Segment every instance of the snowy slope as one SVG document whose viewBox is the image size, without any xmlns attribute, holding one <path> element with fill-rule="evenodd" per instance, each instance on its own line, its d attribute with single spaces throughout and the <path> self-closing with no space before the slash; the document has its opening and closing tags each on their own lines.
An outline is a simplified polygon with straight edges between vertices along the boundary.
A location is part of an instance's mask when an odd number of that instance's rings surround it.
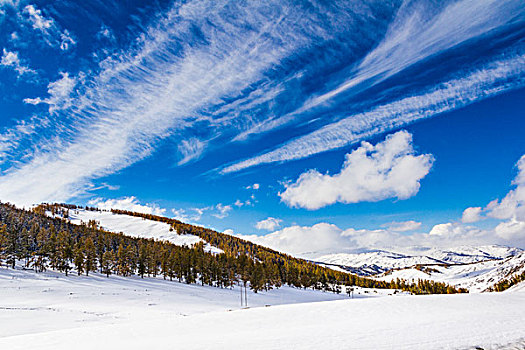
<svg viewBox="0 0 525 350">
<path fill-rule="evenodd" d="M 350 299 L 332 294 L 285 288 L 258 295 L 250 294 L 249 299 L 254 306 L 269 304 L 278 306 L 238 309 L 238 291 L 186 285 L 151 279 L 104 277 L 67 277 L 50 273 L 39 275 L 29 272 L 0 269 L 0 349 L 124 349 L 128 350 L 137 349 L 301 349 L 472 349 L 476 346 L 486 349 L 496 349 L 505 344 L 512 343 L 514 348 L 523 348 L 525 333 L 523 318 L 525 310 L 525 292 L 518 292 L 430 296 L 389 296 L 377 298 Z M 323 302 L 311 302 L 316 300 L 343 299 Z M 309 302 L 300 304 L 284 305 L 292 302 Z"/>
<path fill-rule="evenodd" d="M 429 265 L 421 271 L 414 268 L 410 268 L 388 272 L 377 279 L 390 281 L 397 278 L 409 280 L 425 279 L 444 282 L 460 287 L 467 288 L 471 292 L 481 292 L 492 286 L 499 281 L 507 278 L 513 275 L 522 273 L 525 269 L 525 252 L 522 252 L 517 255 L 501 260 L 493 260 L 475 263 L 458 265 Z"/>
<path fill-rule="evenodd" d="M 74 274 L 67 277 L 63 273 L 46 272 L 37 274 L 32 271 L 14 270 L 1 267 L 0 273 L 0 338 L 22 334 L 35 333 L 100 324 L 111 324 L 152 319 L 170 319 L 178 315 L 190 315 L 207 312 L 240 309 L 240 289 L 224 289 L 206 286 L 190 285 L 173 281 L 165 281 L 161 278 L 122 277 L 113 275 L 108 278 L 99 274 L 90 274 L 90 276 L 78 276 Z M 253 293 L 248 290 L 248 306 L 276 305 L 286 303 L 299 303 L 343 299 L 349 296 L 317 291 L 284 287 L 266 292 Z M 355 293 L 355 297 L 371 297 L 379 294 L 362 292 L 361 294 Z"/>
<path fill-rule="evenodd" d="M 193 235 L 180 235 L 175 231 L 170 231 L 171 228 L 169 224 L 132 216 L 120 214 L 114 214 L 108 211 L 92 211 L 81 209 L 69 210 L 69 220 L 75 224 L 86 223 L 90 220 L 94 220 L 98 222 L 101 227 L 108 231 L 117 233 L 121 232 L 130 236 L 145 238 L 152 238 L 160 240 L 166 240 L 172 243 L 180 246 L 185 245 L 190 246 L 202 241 L 200 237 Z M 223 253 L 221 249 L 205 244 L 205 250 L 216 253 Z"/>
</svg>

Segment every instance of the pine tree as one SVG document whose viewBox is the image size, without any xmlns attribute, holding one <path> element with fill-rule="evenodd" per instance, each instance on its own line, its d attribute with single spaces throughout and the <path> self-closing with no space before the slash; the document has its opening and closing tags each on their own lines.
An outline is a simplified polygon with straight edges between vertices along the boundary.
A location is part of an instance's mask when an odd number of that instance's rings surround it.
<svg viewBox="0 0 525 350">
<path fill-rule="evenodd" d="M 115 255 L 113 251 L 111 250 L 107 250 L 109 251 L 104 252 L 102 256 L 101 263 L 100 261 L 101 265 L 102 273 L 106 274 L 107 278 L 111 274 L 115 264 Z"/>
<path fill-rule="evenodd" d="M 89 275 L 90 270 L 91 271 L 96 271 L 97 267 L 97 264 L 96 251 L 94 243 L 91 237 L 88 237 L 84 242 L 84 247 L 83 247 L 85 254 L 85 269 L 86 275 Z"/>
<path fill-rule="evenodd" d="M 78 274 L 79 277 L 84 271 L 85 263 L 84 265 L 85 260 L 84 251 L 80 242 L 78 242 L 74 250 L 74 264 Z"/>
<path fill-rule="evenodd" d="M 70 262 L 73 257 L 73 252 L 70 235 L 65 231 L 60 231 L 57 238 L 57 247 L 58 265 L 58 269 L 65 272 L 66 276 L 68 275 L 68 271 L 71 269 Z"/>
</svg>

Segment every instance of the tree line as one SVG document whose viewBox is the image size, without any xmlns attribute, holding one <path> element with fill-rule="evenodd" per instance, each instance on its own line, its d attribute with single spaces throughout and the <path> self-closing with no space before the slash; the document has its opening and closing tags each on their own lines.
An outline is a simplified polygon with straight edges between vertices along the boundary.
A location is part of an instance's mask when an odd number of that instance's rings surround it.
<svg viewBox="0 0 525 350">
<path fill-rule="evenodd" d="M 415 294 L 455 293 L 467 291 L 443 283 L 428 281 L 408 282 L 400 279 L 390 282 L 380 281 L 330 269 L 255 244 L 242 239 L 204 228 L 183 223 L 177 220 L 158 216 L 117 210 L 112 210 L 116 214 L 124 214 L 167 223 L 178 234 L 190 234 L 198 236 L 210 244 L 221 249 L 224 253 L 216 254 L 205 251 L 203 241 L 191 247 L 176 245 L 166 241 L 132 237 L 123 234 L 104 231 L 94 220 L 78 225 L 70 223 L 68 219 L 69 211 L 81 208 L 73 205 L 43 204 L 31 210 L 19 209 L 12 205 L 0 203 L 0 262 L 14 269 L 17 262 L 40 273 L 49 268 L 67 274 L 73 272 L 79 275 L 98 272 L 107 276 L 114 274 L 122 276 L 161 276 L 166 279 L 225 288 L 238 284 L 248 286 L 255 292 L 287 285 L 299 288 L 311 288 L 337 292 L 341 291 L 340 285 L 374 288 L 388 288 L 405 290 Z M 63 218 L 49 217 L 45 212 L 59 214 Z M 87 210 L 98 210 L 92 207 Z"/>
</svg>

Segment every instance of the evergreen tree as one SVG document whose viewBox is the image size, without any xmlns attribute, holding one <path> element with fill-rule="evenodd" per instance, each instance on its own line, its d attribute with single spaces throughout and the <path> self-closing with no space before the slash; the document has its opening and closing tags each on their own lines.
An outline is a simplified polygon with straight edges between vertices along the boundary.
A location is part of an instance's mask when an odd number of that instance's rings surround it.
<svg viewBox="0 0 525 350">
<path fill-rule="evenodd" d="M 106 274 L 107 278 L 111 274 L 113 269 L 115 265 L 115 258 L 116 258 L 114 253 L 111 249 L 107 251 L 102 254 L 101 265 L 102 273 Z"/>
<path fill-rule="evenodd" d="M 75 246 L 74 253 L 74 264 L 76 269 L 79 276 L 84 272 L 85 264 L 85 260 L 84 251 L 81 243 L 80 242 Z"/>
<path fill-rule="evenodd" d="M 83 247 L 85 255 L 85 269 L 86 275 L 89 275 L 90 270 L 91 271 L 96 271 L 97 267 L 97 264 L 96 251 L 94 243 L 91 237 L 88 237 L 84 242 L 84 247 Z"/>
</svg>

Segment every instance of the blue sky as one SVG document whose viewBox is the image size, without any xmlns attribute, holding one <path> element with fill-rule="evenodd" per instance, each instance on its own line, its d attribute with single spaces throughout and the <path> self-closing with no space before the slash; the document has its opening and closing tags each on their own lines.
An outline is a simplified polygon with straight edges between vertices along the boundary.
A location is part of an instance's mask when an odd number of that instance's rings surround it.
<svg viewBox="0 0 525 350">
<path fill-rule="evenodd" d="M 197 1 L 57 2 L 0 0 L 0 199 L 24 206 L 45 201 L 65 202 L 148 211 L 231 232 L 283 250 L 293 251 L 295 241 L 313 234 L 311 242 L 326 242 L 326 252 L 344 245 L 346 250 L 418 245 L 492 243 L 525 246 L 525 183 L 520 160 L 525 153 L 523 112 L 525 103 L 525 10 L 521 1 L 345 1 L 275 2 Z"/>
</svg>

